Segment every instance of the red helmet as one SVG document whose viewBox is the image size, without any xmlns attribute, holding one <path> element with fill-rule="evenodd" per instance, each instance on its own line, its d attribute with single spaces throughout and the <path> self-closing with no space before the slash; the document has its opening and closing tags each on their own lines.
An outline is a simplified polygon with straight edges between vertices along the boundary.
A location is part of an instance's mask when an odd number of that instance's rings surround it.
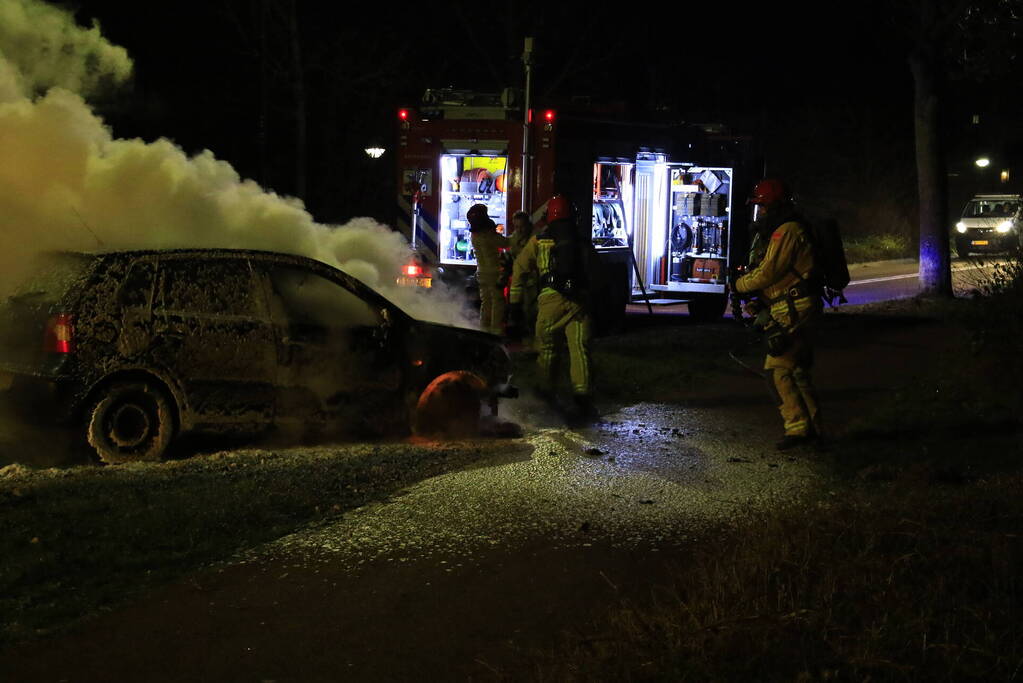
<svg viewBox="0 0 1023 683">
<path fill-rule="evenodd" d="M 775 179 L 764 179 L 756 184 L 750 197 L 747 203 L 761 205 L 770 205 L 790 199 L 790 195 L 788 189 L 782 180 Z"/>
<path fill-rule="evenodd" d="M 483 204 L 476 204 L 469 208 L 466 214 L 466 220 L 472 225 L 487 218 L 488 218 L 488 207 Z"/>
<path fill-rule="evenodd" d="M 554 195 L 548 202 L 546 212 L 547 221 L 550 222 L 564 218 L 571 218 L 573 212 L 571 203 L 565 197 L 558 195 Z"/>
</svg>

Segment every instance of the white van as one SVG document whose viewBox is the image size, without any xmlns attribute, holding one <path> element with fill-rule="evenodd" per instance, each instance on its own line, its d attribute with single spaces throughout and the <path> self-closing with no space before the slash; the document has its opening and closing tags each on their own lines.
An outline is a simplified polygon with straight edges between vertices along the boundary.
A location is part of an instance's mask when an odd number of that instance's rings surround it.
<svg viewBox="0 0 1023 683">
<path fill-rule="evenodd" d="M 1021 196 L 1016 194 L 978 194 L 967 203 L 960 219 L 955 226 L 955 239 L 956 251 L 960 257 L 965 257 L 971 253 L 988 253 L 1014 250 L 1023 246 L 1021 239 L 1023 235 L 1021 213 Z"/>
</svg>

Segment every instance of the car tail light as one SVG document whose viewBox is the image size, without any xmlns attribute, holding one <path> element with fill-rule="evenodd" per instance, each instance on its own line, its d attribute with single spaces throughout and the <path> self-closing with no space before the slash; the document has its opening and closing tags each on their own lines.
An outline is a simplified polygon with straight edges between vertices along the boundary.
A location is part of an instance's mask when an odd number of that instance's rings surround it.
<svg viewBox="0 0 1023 683">
<path fill-rule="evenodd" d="M 423 274 L 423 268 L 420 266 L 413 264 L 405 266 L 404 270 L 406 276 L 411 277 L 421 277 Z"/>
<path fill-rule="evenodd" d="M 66 313 L 61 313 L 51 317 L 48 321 L 44 333 L 43 347 L 45 352 L 67 354 L 74 352 L 74 338 L 73 317 Z"/>
</svg>

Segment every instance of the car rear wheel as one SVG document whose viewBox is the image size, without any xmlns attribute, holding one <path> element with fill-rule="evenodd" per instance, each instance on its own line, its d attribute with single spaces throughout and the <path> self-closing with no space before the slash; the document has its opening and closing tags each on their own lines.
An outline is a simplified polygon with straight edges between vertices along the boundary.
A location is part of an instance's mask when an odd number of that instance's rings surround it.
<svg viewBox="0 0 1023 683">
<path fill-rule="evenodd" d="M 174 435 L 174 415 L 171 401 L 164 391 L 149 383 L 142 381 L 121 381 L 112 383 L 103 390 L 93 405 L 87 419 L 86 430 L 87 440 L 101 460 L 109 464 L 144 461 L 158 461 L 163 457 Z"/>
<path fill-rule="evenodd" d="M 413 429 L 416 435 L 435 437 L 464 438 L 478 435 L 482 402 L 486 387 L 484 383 L 476 374 L 465 371 L 453 371 L 441 375 L 432 381 L 421 394 L 416 405 L 413 421 Z"/>
</svg>

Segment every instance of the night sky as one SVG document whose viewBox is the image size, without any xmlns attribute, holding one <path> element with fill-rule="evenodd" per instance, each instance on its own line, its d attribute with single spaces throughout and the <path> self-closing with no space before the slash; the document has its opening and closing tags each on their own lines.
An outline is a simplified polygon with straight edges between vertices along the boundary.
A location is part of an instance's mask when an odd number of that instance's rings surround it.
<svg viewBox="0 0 1023 683">
<path fill-rule="evenodd" d="M 900 178 L 899 197 L 912 191 L 912 80 L 906 58 L 912 37 L 911 3 L 762 3 L 751 9 L 742 4 L 616 11 L 563 3 L 516 3 L 497 10 L 475 3 L 405 5 L 384 3 L 361 5 L 356 16 L 348 3 L 298 2 L 294 3 L 307 102 L 308 184 L 304 199 L 319 219 L 336 222 L 361 213 L 387 219 L 393 194 L 388 157 L 372 165 L 361 151 L 370 144 L 393 145 L 395 109 L 416 104 L 425 88 L 451 86 L 493 91 L 521 83 L 521 37 L 532 33 L 537 39 L 536 92 L 539 104 L 557 104 L 571 95 L 588 95 L 596 101 L 625 101 L 636 117 L 726 123 L 738 132 L 754 134 L 764 147 L 770 172 L 782 174 L 823 203 L 838 194 L 885 193 L 893 180 L 877 179 L 878 187 L 813 187 L 823 172 L 834 176 L 838 185 L 879 177 L 878 166 Z M 80 23 L 98 20 L 109 40 L 128 49 L 135 62 L 135 82 L 97 108 L 121 136 L 170 137 L 192 153 L 207 147 L 248 175 L 283 193 L 296 193 L 294 68 L 289 0 L 211 0 L 207 2 L 135 3 L 84 1 L 75 6 Z M 946 119 L 955 155 L 973 152 L 959 148 L 968 132 L 971 145 L 997 146 L 1018 135 L 1019 96 L 1008 89 L 954 82 Z M 270 103 L 265 126 L 269 163 L 261 166 L 258 150 L 261 73 Z M 259 8 L 268 7 L 263 70 L 260 59 Z M 966 127 L 972 109 L 985 112 L 985 133 Z"/>
</svg>

